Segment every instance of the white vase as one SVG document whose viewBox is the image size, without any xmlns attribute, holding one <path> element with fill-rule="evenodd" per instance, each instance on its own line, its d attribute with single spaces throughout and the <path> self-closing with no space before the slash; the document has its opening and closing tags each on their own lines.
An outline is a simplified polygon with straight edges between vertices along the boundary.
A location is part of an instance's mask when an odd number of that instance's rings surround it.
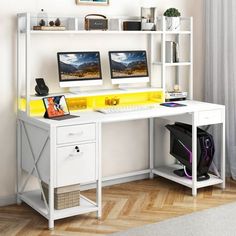
<svg viewBox="0 0 236 236">
<path fill-rule="evenodd" d="M 166 17 L 166 30 L 171 31 L 176 31 L 180 30 L 180 17 Z"/>
</svg>

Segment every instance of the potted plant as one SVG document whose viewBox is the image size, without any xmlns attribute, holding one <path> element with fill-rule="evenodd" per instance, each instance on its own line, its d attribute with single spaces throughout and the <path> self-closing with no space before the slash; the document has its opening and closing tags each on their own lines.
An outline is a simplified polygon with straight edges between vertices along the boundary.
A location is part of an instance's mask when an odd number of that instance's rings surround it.
<svg viewBox="0 0 236 236">
<path fill-rule="evenodd" d="M 179 9 L 174 8 L 170 8 L 165 11 L 164 15 L 166 18 L 166 29 L 172 31 L 179 30 L 180 28 L 180 17 L 181 15 L 179 11 L 177 10 Z"/>
</svg>

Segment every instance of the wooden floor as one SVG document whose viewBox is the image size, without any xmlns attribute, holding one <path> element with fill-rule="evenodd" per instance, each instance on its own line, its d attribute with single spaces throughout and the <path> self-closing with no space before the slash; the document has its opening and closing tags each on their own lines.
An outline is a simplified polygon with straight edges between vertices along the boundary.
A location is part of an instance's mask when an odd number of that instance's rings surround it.
<svg viewBox="0 0 236 236">
<path fill-rule="evenodd" d="M 236 201 L 236 182 L 228 180 L 225 192 L 216 187 L 210 187 L 199 190 L 196 198 L 192 197 L 190 189 L 164 179 L 159 178 L 152 180 L 145 180 L 112 186 L 103 188 L 103 219 L 97 220 L 94 213 L 87 215 L 78 216 L 56 221 L 55 229 L 52 231 L 47 230 L 47 220 L 25 204 L 20 206 L 14 205 L 0 208 L 0 235 L 22 235 L 26 236 L 67 235 L 80 235 L 84 236 L 103 235 L 126 230 L 130 228 L 161 221 L 174 217 L 209 208 Z M 94 196 L 94 190 L 86 191 L 86 195 L 93 198 Z"/>
</svg>

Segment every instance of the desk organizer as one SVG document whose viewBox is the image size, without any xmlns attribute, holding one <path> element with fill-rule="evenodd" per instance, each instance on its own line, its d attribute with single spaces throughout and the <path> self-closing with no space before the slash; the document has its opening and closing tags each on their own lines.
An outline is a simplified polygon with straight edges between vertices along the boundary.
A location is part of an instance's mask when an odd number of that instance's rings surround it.
<svg viewBox="0 0 236 236">
<path fill-rule="evenodd" d="M 80 205 L 80 185 L 78 184 L 76 185 L 72 185 L 63 187 L 55 188 L 54 191 L 54 208 L 57 210 L 74 207 Z M 48 186 L 46 183 L 42 182 L 42 186 L 45 197 L 48 203 L 49 194 L 48 187 Z"/>
</svg>

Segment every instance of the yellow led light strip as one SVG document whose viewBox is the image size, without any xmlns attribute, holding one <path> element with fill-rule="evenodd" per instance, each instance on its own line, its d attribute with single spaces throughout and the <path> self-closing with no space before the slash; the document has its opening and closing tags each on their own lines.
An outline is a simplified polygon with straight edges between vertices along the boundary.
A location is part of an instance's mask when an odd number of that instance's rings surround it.
<svg viewBox="0 0 236 236">
<path fill-rule="evenodd" d="M 81 97 L 67 98 L 67 103 L 70 110 L 71 112 L 75 111 L 82 110 L 80 111 L 92 110 L 96 108 L 99 108 L 107 106 L 106 101 L 111 100 L 109 101 L 113 100 L 118 101 L 118 105 L 133 105 L 131 104 L 139 105 L 156 103 L 160 103 L 164 102 L 164 93 L 161 91 L 153 91 L 151 92 L 141 92 L 126 94 L 117 94 L 103 95 L 97 96 Z M 32 100 L 30 103 L 30 115 L 33 116 L 43 116 L 45 109 L 42 101 L 41 99 L 39 100 Z M 21 99 L 20 104 L 20 109 L 24 111 L 25 111 L 26 107 L 26 101 L 25 99 Z"/>
</svg>

